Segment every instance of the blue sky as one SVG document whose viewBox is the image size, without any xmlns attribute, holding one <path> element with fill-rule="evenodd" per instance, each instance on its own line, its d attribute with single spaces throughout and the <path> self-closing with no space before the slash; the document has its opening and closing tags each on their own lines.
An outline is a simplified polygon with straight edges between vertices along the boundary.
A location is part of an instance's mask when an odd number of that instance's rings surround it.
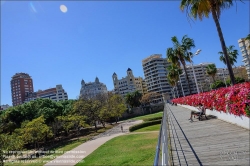
<svg viewBox="0 0 250 166">
<path fill-rule="evenodd" d="M 34 90 L 51 88 L 58 84 L 62 84 L 68 94 L 70 99 L 75 99 L 79 94 L 81 86 L 81 78 L 88 82 L 93 81 L 97 75 L 100 81 L 107 85 L 108 91 L 113 89 L 112 75 L 115 71 L 119 78 L 126 76 L 126 71 L 129 66 L 132 69 L 135 76 L 140 76 L 144 77 L 142 67 L 141 60 L 153 54 L 161 54 L 166 58 L 166 48 L 172 47 L 171 38 L 173 36 L 180 38 L 186 34 L 195 41 L 196 47 L 192 50 L 202 49 L 201 53 L 193 59 L 194 63 L 213 62 L 219 67 L 225 66 L 218 58 L 218 51 L 221 51 L 221 47 L 215 24 L 212 17 L 189 23 L 185 14 L 179 8 L 180 2 L 168 1 L 138 1 L 134 2 L 128 1 L 119 2 L 111 1 L 99 1 L 91 2 L 87 1 L 77 2 L 60 1 L 50 2 L 29 1 L 19 2 L 1 2 L 1 104 L 12 104 L 11 97 L 10 81 L 12 76 L 18 72 L 24 72 L 30 74 L 33 79 Z M 225 40 L 227 45 L 235 45 L 235 48 L 239 49 L 237 41 L 238 39 L 246 36 L 249 32 L 249 2 L 245 1 L 244 4 L 237 1 L 237 12 L 235 4 L 231 9 L 223 11 L 221 17 L 220 21 Z M 67 7 L 67 12 L 64 13 L 59 9 L 62 4 Z M 237 65 L 242 65 L 242 57 L 240 52 Z"/>
</svg>

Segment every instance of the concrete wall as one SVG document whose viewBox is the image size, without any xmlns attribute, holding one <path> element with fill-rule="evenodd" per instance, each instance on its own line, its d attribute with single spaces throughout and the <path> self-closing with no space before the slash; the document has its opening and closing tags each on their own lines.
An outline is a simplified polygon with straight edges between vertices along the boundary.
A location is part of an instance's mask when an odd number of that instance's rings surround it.
<svg viewBox="0 0 250 166">
<path fill-rule="evenodd" d="M 216 110 L 212 110 L 206 109 L 206 115 L 211 115 L 215 116 L 219 119 L 225 121 L 239 126 L 249 130 L 250 129 L 249 122 L 249 118 L 245 116 L 238 116 L 228 113 L 220 112 Z M 191 110 L 197 111 L 197 108 L 192 106 L 186 105 L 182 105 L 178 104 L 178 105 Z"/>
</svg>

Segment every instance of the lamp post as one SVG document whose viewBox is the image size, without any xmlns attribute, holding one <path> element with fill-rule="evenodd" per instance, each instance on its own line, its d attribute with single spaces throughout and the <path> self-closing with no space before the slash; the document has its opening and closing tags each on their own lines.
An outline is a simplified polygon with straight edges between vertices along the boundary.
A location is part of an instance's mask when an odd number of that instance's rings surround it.
<svg viewBox="0 0 250 166">
<path fill-rule="evenodd" d="M 192 60 L 191 59 L 191 58 L 190 54 L 188 54 L 191 61 L 191 63 L 192 68 L 194 77 L 197 90 L 198 94 L 200 93 L 197 81 L 194 69 Z M 198 55 L 201 51 L 202 50 L 198 49 L 195 54 L 196 55 Z"/>
<path fill-rule="evenodd" d="M 185 98 L 185 95 L 182 84 L 180 74 L 179 76 L 179 80 L 181 80 L 177 82 L 180 82 L 182 90 L 183 95 Z"/>
</svg>

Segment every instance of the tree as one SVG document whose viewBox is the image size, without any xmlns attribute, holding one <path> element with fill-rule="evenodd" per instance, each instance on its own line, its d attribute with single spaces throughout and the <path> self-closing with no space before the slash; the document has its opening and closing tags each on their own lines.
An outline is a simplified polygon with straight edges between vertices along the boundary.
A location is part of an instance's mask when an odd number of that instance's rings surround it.
<svg viewBox="0 0 250 166">
<path fill-rule="evenodd" d="M 148 92 L 147 94 L 143 95 L 140 101 L 142 105 L 143 103 L 144 106 L 149 105 L 151 104 L 149 103 L 152 103 L 154 99 L 160 96 L 161 95 L 156 92 Z"/>
<path fill-rule="evenodd" d="M 131 106 L 131 108 L 140 106 L 141 102 L 140 104 L 140 100 L 142 96 L 142 94 L 138 91 L 134 91 L 133 93 L 129 93 L 125 96 L 125 100 L 127 104 Z"/>
<path fill-rule="evenodd" d="M 227 52 L 229 57 L 229 61 L 232 66 L 234 66 L 234 63 L 237 63 L 237 57 L 239 54 L 238 55 L 238 50 L 234 49 L 234 47 L 235 46 L 231 45 L 227 48 Z M 217 53 L 220 55 L 220 61 L 222 61 L 226 66 L 226 60 L 223 52 L 222 53 L 221 51 Z"/>
<path fill-rule="evenodd" d="M 190 56 L 191 57 L 194 55 L 190 52 L 188 52 L 190 49 L 195 47 L 194 40 L 190 38 L 186 37 L 188 36 L 186 35 L 182 38 L 181 42 L 179 42 L 176 36 L 172 37 L 171 39 L 173 44 L 173 48 L 168 48 L 167 51 L 167 57 L 168 61 L 177 66 L 178 66 L 180 69 L 181 63 L 183 67 L 186 75 L 187 81 L 188 79 L 189 92 L 191 95 L 191 90 L 190 86 L 189 79 L 186 69 L 186 61 L 191 62 Z"/>
<path fill-rule="evenodd" d="M 39 143 L 40 141 L 44 141 L 46 138 L 50 138 L 53 135 L 50 128 L 45 124 L 45 120 L 43 116 L 41 116 L 33 120 L 28 122 L 28 121 L 23 122 L 22 126 L 20 129 L 16 129 L 15 131 L 17 134 L 22 136 L 22 140 L 26 143 L 33 143 L 35 148 L 39 148 Z"/>
<path fill-rule="evenodd" d="M 206 73 L 210 76 L 212 77 L 213 81 L 214 83 L 215 81 L 215 76 L 217 72 L 217 69 L 215 64 L 209 64 L 206 68 Z"/>
<path fill-rule="evenodd" d="M 98 100 L 97 100 L 93 97 L 89 98 L 91 97 L 84 98 L 86 97 L 83 97 L 78 100 L 78 101 L 74 103 L 74 109 L 73 113 L 76 114 L 80 115 L 85 116 L 87 117 L 87 121 L 88 121 L 90 125 L 94 125 L 95 127 L 96 132 L 97 130 L 97 126 L 96 122 L 100 119 L 99 118 L 100 111 L 102 107 L 102 103 Z"/>
<path fill-rule="evenodd" d="M 229 57 L 227 51 L 225 42 L 222 31 L 220 25 L 219 21 L 221 13 L 222 10 L 225 9 L 230 8 L 233 4 L 233 0 L 181 0 L 180 8 L 181 8 L 182 12 L 185 8 L 189 17 L 194 17 L 192 18 L 197 19 L 198 16 L 201 21 L 204 18 L 202 17 L 206 17 L 208 18 L 210 13 L 212 13 L 212 16 L 214 21 L 216 25 L 217 30 L 220 40 L 222 49 L 225 56 L 225 58 L 230 77 L 231 81 L 234 86 L 235 82 L 234 75 L 232 68 L 232 67 L 230 64 Z"/>
<path fill-rule="evenodd" d="M 119 117 L 123 116 L 122 115 L 126 110 L 127 109 L 123 99 L 120 95 L 114 94 L 116 95 L 112 96 L 111 100 L 113 104 L 112 112 L 112 116 L 116 119 L 116 124 L 117 122 Z"/>
</svg>

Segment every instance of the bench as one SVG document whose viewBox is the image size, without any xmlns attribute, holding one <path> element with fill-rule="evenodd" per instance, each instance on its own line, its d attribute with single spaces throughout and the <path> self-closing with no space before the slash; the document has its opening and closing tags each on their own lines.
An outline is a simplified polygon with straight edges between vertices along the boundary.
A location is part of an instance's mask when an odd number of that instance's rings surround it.
<svg viewBox="0 0 250 166">
<path fill-rule="evenodd" d="M 205 113 L 207 111 L 202 111 L 202 113 L 198 112 L 197 111 L 196 116 L 198 116 L 199 121 L 201 121 L 203 116 L 204 115 L 207 121 L 208 119 Z M 194 116 L 195 118 L 195 115 Z"/>
</svg>

